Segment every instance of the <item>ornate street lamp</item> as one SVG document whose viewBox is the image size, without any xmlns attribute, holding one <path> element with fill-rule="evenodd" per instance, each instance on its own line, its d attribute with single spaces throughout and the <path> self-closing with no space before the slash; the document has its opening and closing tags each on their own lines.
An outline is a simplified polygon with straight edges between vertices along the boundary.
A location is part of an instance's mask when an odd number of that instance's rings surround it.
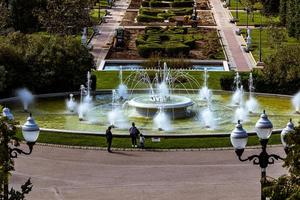
<svg viewBox="0 0 300 200">
<path fill-rule="evenodd" d="M 288 122 L 286 127 L 282 130 L 281 135 L 281 141 L 283 145 L 285 152 L 288 153 L 288 147 L 289 147 L 287 143 L 287 136 L 291 133 L 295 132 L 295 128 L 293 123 L 291 118 L 289 122 Z"/>
<path fill-rule="evenodd" d="M 243 128 L 239 121 L 235 128 L 232 132 L 230 136 L 231 142 L 234 148 L 239 160 L 243 162 L 248 161 L 253 161 L 254 166 L 255 165 L 259 165 L 261 169 L 261 199 L 264 200 L 266 199 L 262 191 L 266 178 L 266 168 L 267 168 L 269 164 L 274 164 L 275 159 L 276 160 L 283 160 L 283 158 L 278 155 L 272 154 L 268 154 L 266 150 L 267 144 L 270 137 L 272 133 L 273 127 L 272 123 L 271 122 L 265 112 L 264 110 L 262 115 L 261 113 L 260 119 L 256 122 L 255 128 L 258 138 L 259 138 L 262 149 L 261 153 L 258 155 L 254 155 L 250 156 L 247 158 L 243 159 L 242 156 L 243 153 L 247 143 L 248 134 L 247 133 Z M 286 135 L 287 131 L 282 134 L 282 135 Z M 290 131 L 290 127 L 289 125 L 289 129 L 285 129 Z"/>
<path fill-rule="evenodd" d="M 35 143 L 38 138 L 40 130 L 38 126 L 35 122 L 31 114 L 30 112 L 30 116 L 27 119 L 26 123 L 22 126 L 22 130 L 23 136 L 26 141 L 29 148 L 29 152 L 26 152 L 21 149 L 17 148 L 18 145 L 14 144 L 13 145 L 9 145 L 11 139 L 8 132 L 13 130 L 13 125 L 8 123 L 6 123 L 9 131 L 4 131 L 2 132 L 3 142 L 4 146 L 3 144 L 4 149 L 2 149 L 4 153 L 3 164 L 4 168 L 3 169 L 5 176 L 6 177 L 8 177 L 9 171 L 13 170 L 12 169 L 9 163 L 11 162 L 12 158 L 17 158 L 18 154 L 23 154 L 28 155 L 32 153 L 33 147 Z M 9 187 L 8 178 L 5 178 L 3 184 L 3 198 L 4 200 L 8 200 L 9 198 Z M 4 108 L 3 111 L 3 116 L 12 121 L 13 117 L 8 108 Z"/>
</svg>

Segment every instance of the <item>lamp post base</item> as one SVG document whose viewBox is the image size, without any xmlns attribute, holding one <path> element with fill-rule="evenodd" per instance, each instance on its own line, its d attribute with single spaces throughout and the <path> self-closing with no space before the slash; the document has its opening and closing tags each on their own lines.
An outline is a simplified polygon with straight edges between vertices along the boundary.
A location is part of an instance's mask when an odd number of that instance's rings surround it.
<svg viewBox="0 0 300 200">
<path fill-rule="evenodd" d="M 265 65 L 264 62 L 260 61 L 258 61 L 256 65 L 257 66 L 264 66 Z"/>
</svg>

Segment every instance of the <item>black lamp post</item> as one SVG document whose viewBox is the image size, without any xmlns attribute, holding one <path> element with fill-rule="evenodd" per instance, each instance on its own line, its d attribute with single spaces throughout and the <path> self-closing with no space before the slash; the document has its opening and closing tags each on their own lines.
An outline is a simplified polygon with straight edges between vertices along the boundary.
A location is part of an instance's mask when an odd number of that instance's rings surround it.
<svg viewBox="0 0 300 200">
<path fill-rule="evenodd" d="M 260 20 L 259 35 L 259 60 L 257 64 L 257 66 L 263 66 L 264 64 L 262 61 L 262 35 L 261 37 L 262 33 L 262 14 L 260 10 Z"/>
<path fill-rule="evenodd" d="M 101 1 L 99 0 L 98 3 L 99 1 L 98 6 L 98 18 L 100 22 L 101 19 L 101 14 L 100 10 L 101 6 Z"/>
<path fill-rule="evenodd" d="M 238 10 L 238 2 L 240 1 L 236 0 L 236 15 L 235 22 L 238 22 L 239 21 Z"/>
<path fill-rule="evenodd" d="M 278 155 L 274 154 L 268 154 L 266 150 L 269 139 L 272 133 L 273 126 L 271 122 L 268 118 L 264 111 L 260 118 L 257 122 L 255 126 L 256 133 L 259 138 L 262 149 L 261 153 L 258 155 L 253 155 L 246 158 L 242 158 L 242 155 L 246 146 L 248 138 L 247 132 L 243 129 L 242 125 L 239 120 L 235 128 L 232 132 L 230 136 L 231 142 L 235 150 L 236 154 L 241 162 L 249 161 L 253 161 L 253 165 L 259 165 L 261 169 L 261 200 L 267 200 L 262 191 L 263 187 L 266 180 L 266 169 L 269 164 L 274 164 L 274 160 L 283 160 L 283 158 Z M 285 138 L 288 133 L 292 130 L 291 125 L 289 129 L 286 128 L 284 132 L 282 138 Z"/>
<path fill-rule="evenodd" d="M 18 154 L 30 155 L 32 153 L 33 147 L 35 143 L 38 138 L 40 130 L 38 126 L 32 117 L 31 112 L 30 115 L 27 119 L 26 123 L 22 126 L 22 132 L 23 136 L 26 141 L 29 148 L 29 151 L 26 152 L 21 149 L 18 148 L 14 145 L 9 145 L 10 142 L 9 133 L 8 131 L 3 131 L 2 133 L 4 148 L 4 177 L 3 198 L 4 200 L 8 200 L 9 198 L 9 184 L 8 177 L 9 171 L 13 170 L 13 166 L 11 164 L 11 159 L 13 158 L 17 158 Z M 13 120 L 13 116 L 10 112 L 8 108 L 4 108 L 2 113 L 3 117 L 5 117 L 9 120 Z M 12 129 L 8 123 L 7 125 L 7 129 L 10 130 Z"/>
</svg>

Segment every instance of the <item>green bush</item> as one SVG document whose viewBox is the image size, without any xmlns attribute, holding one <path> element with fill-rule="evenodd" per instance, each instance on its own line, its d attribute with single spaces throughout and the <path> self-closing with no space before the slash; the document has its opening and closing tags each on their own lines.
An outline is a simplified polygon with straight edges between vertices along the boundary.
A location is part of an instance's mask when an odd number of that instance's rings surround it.
<svg viewBox="0 0 300 200">
<path fill-rule="evenodd" d="M 165 51 L 168 56 L 173 56 L 184 55 L 188 55 L 190 50 L 190 47 L 184 44 L 180 43 L 178 43 L 170 42 L 165 45 Z"/>
<path fill-rule="evenodd" d="M 151 56 L 151 55 L 158 54 L 162 52 L 163 52 L 163 48 L 162 45 L 155 43 L 148 43 L 150 44 L 139 45 L 137 48 L 139 55 L 141 55 L 143 57 L 147 58 Z"/>
<path fill-rule="evenodd" d="M 170 3 L 166 2 L 156 1 L 150 1 L 150 7 L 161 7 L 159 8 L 164 7 L 170 7 Z"/>
<path fill-rule="evenodd" d="M 177 16 L 191 15 L 193 13 L 193 9 L 191 8 L 183 8 L 181 9 L 170 9 L 169 12 L 170 12 Z"/>
<path fill-rule="evenodd" d="M 163 19 L 165 18 L 152 16 L 140 14 L 137 18 L 137 21 L 140 22 L 162 22 L 165 20 Z"/>
<path fill-rule="evenodd" d="M 175 14 L 171 13 L 161 13 L 157 15 L 159 16 L 157 17 L 161 17 L 165 19 L 165 20 L 170 18 L 171 17 L 175 16 Z"/>
<path fill-rule="evenodd" d="M 140 14 L 151 16 L 156 16 L 162 12 L 162 10 L 156 9 L 142 8 L 140 10 Z"/>
<path fill-rule="evenodd" d="M 142 1 L 141 5 L 144 7 L 150 7 L 150 1 Z"/>
<path fill-rule="evenodd" d="M 193 1 L 187 0 L 189 1 L 174 1 L 171 6 L 174 7 L 193 7 L 194 3 L 194 1 Z"/>
<path fill-rule="evenodd" d="M 190 40 L 185 40 L 183 43 L 188 46 L 191 48 L 189 49 L 191 49 L 195 48 L 195 44 L 196 40 L 194 39 L 188 39 Z"/>
</svg>

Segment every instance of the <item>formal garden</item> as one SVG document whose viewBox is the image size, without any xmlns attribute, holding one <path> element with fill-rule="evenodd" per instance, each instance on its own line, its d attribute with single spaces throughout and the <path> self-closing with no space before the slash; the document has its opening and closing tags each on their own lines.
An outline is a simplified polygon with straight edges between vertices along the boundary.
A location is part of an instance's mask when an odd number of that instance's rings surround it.
<svg viewBox="0 0 300 200">
<path fill-rule="evenodd" d="M 104 0 L 70 0 L 56 1 L 48 0 L 8 1 L 0 0 L 0 109 L 3 113 L 0 118 L 0 136 L 7 134 L 0 144 L 0 148 L 5 148 L 9 142 L 14 141 L 10 146 L 18 146 L 18 141 L 27 141 L 22 128 L 30 112 L 40 127 L 38 143 L 88 147 L 107 147 L 105 131 L 108 126 L 113 127 L 114 140 L 113 147 L 125 150 L 131 147 L 128 132 L 131 122 L 134 120 L 146 138 L 145 150 L 217 148 L 231 147 L 235 143 L 230 140 L 230 135 L 241 134 L 241 124 L 247 131 L 248 146 L 257 146 L 261 144 L 256 135 L 256 121 L 266 114 L 272 121 L 273 135 L 268 144 L 278 145 L 283 142 L 288 142 L 291 149 L 286 161 L 292 177 L 288 176 L 282 177 L 275 181 L 266 183 L 265 192 L 272 200 L 281 199 L 299 200 L 299 167 L 293 165 L 294 159 L 299 157 L 299 139 L 297 134 L 291 135 L 287 139 L 282 136 L 289 118 L 293 119 L 295 132 L 299 133 L 300 107 L 300 18 L 299 14 L 300 3 L 292 0 L 271 1 L 255 0 L 220 1 L 221 8 L 230 18 L 216 20 L 210 0 L 133 0 L 128 3 Z M 254 65 L 245 70 L 238 71 L 240 66 L 234 66 L 232 62 L 238 52 L 228 42 L 225 31 L 229 31 L 234 40 L 243 42 L 238 46 L 238 51 L 242 51 L 243 59 L 250 59 L 261 66 Z M 0 174 L 0 198 L 5 188 L 2 183 L 7 179 Z M 282 192 L 280 184 L 287 188 L 292 183 L 297 186 Z M 1 156 L 0 163 L 0 173 L 5 163 L 5 157 Z M 120 14 L 121 19 L 114 17 L 121 9 L 124 14 Z M 113 64 L 115 68 L 105 68 L 107 63 Z M 21 196 L 16 191 L 12 190 L 10 195 Z M 35 144 L 36 140 L 26 143 L 30 146 Z M 245 139 L 245 135 L 233 139 Z M 223 20 L 229 23 L 222 27 Z M 32 189 L 22 192 L 23 196 Z"/>
<path fill-rule="evenodd" d="M 191 59 L 217 59 L 221 60 L 224 59 L 224 55 L 222 47 L 219 41 L 219 35 L 215 29 L 201 28 L 173 27 L 159 28 L 161 27 L 146 27 L 145 30 L 135 29 L 125 29 L 124 43 L 124 47 L 112 46 L 107 56 L 107 59 L 135 59 L 148 58 L 155 55 L 159 55 L 162 57 L 174 57 L 187 56 Z"/>
</svg>

